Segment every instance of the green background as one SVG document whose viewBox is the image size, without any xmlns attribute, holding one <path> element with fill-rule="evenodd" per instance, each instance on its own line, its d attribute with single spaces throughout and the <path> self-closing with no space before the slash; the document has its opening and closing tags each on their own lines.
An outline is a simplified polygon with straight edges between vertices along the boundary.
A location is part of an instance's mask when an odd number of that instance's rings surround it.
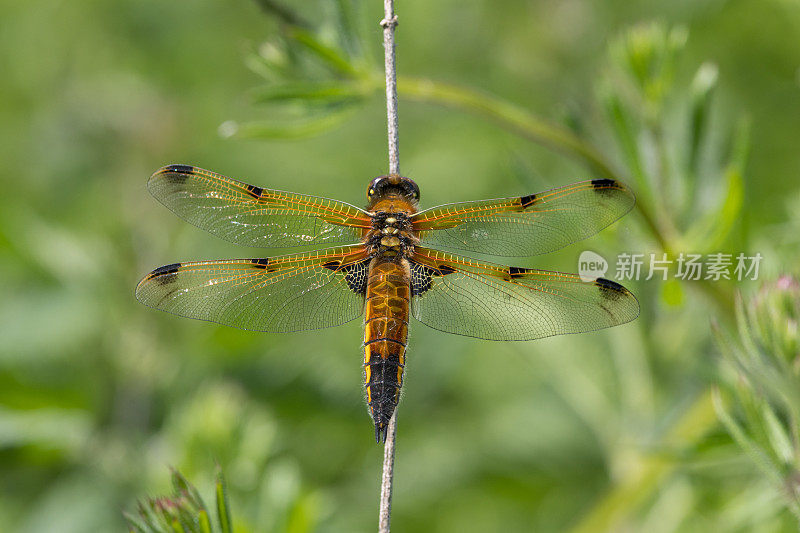
<svg viewBox="0 0 800 533">
<path fill-rule="evenodd" d="M 382 447 L 376 445 L 361 383 L 360 324 L 286 335 L 258 334 L 174 317 L 140 306 L 132 294 L 138 279 L 155 266 L 186 260 L 273 255 L 224 243 L 173 216 L 145 191 L 147 176 L 166 163 L 188 163 L 261 186 L 332 197 L 362 206 L 368 180 L 387 171 L 385 112 L 380 96 L 371 99 L 337 129 L 299 140 L 222 139 L 219 124 L 269 115 L 251 104 L 246 93 L 263 82 L 245 66 L 245 56 L 281 31 L 275 19 L 247 0 L 28 1 L 0 3 L 0 470 L 0 529 L 8 532 L 119 531 L 138 497 L 167 491 L 170 465 L 178 468 L 206 494 L 217 462 L 226 472 L 237 526 L 254 531 L 369 531 L 375 528 Z M 653 280 L 627 283 L 643 304 L 638 321 L 609 331 L 530 342 L 500 343 L 450 336 L 413 323 L 404 394 L 400 407 L 393 524 L 397 531 L 620 531 L 791 531 L 795 522 L 782 505 L 779 491 L 765 483 L 704 406 L 708 386 L 715 381 L 717 352 L 708 333 L 711 318 L 724 313 L 690 283 L 670 300 L 662 283 Z M 606 46 L 632 25 L 654 21 L 689 28 L 688 42 L 675 67 L 676 103 L 682 101 L 699 64 L 709 61 L 720 67 L 709 146 L 727 146 L 727 132 L 743 117 L 750 120 L 750 156 L 744 175 L 744 205 L 723 251 L 765 254 L 762 278 L 795 268 L 800 190 L 800 3 L 795 0 L 719 0 L 656 2 L 399 0 L 398 72 L 470 87 L 513 102 L 556 125 L 579 116 L 595 146 L 618 162 L 596 99 L 609 61 Z M 456 110 L 410 101 L 400 96 L 400 168 L 421 186 L 423 207 L 462 200 L 521 195 L 595 176 L 586 167 L 481 118 Z M 511 260 L 516 265 L 576 271 L 579 252 L 592 249 L 611 259 L 619 252 L 661 252 L 634 212 L 602 235 L 543 258 Z M 373 41 L 367 55 L 379 70 L 381 4 L 356 1 Z M 330 17 L 332 2 L 306 2 L 294 6 L 309 21 Z M 668 190 L 656 200 L 670 213 L 674 199 Z M 667 132 L 682 130 L 678 119 L 666 119 Z"/>
</svg>

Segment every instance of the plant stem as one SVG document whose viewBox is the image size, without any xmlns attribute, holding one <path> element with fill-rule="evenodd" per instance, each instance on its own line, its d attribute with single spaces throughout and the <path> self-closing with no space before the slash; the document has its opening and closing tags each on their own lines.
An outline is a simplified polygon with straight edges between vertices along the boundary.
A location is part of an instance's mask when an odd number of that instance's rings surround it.
<svg viewBox="0 0 800 533">
<path fill-rule="evenodd" d="M 398 131 L 397 96 L 397 84 L 395 60 L 395 49 L 394 32 L 397 25 L 397 18 L 394 12 L 394 0 L 384 0 L 384 17 L 380 24 L 383 28 L 383 35 L 385 54 L 385 75 L 389 164 L 389 174 L 399 174 Z M 385 444 L 379 508 L 379 533 L 390 533 L 391 504 L 394 474 L 395 442 L 396 430 L 396 409 L 387 428 Z"/>
<path fill-rule="evenodd" d="M 396 415 L 396 410 L 390 421 L 387 432 L 384 451 L 383 470 L 381 484 L 380 506 L 379 515 L 379 533 L 390 533 L 391 506 L 395 453 Z"/>
<path fill-rule="evenodd" d="M 397 25 L 397 18 L 394 13 L 393 0 L 384 0 L 385 17 L 382 21 L 385 55 L 385 78 L 387 113 L 389 164 L 389 174 L 399 174 L 398 133 L 397 92 L 397 82 L 395 60 L 395 49 L 394 32 Z"/>
</svg>

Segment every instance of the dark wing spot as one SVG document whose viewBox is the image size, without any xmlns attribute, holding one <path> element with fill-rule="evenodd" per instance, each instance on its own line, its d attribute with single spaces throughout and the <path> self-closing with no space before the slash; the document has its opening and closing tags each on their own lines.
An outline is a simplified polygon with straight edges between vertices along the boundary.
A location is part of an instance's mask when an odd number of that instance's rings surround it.
<svg viewBox="0 0 800 533">
<path fill-rule="evenodd" d="M 457 271 L 453 268 L 447 265 L 439 265 L 438 268 L 438 274 L 442 276 L 454 273 Z"/>
<path fill-rule="evenodd" d="M 250 259 L 250 263 L 255 267 L 261 269 L 266 269 L 266 268 L 269 263 L 269 259 L 267 258 L 258 258 L 254 259 Z"/>
<path fill-rule="evenodd" d="M 189 165 L 179 164 L 171 164 L 166 167 L 165 171 L 170 172 L 174 172 L 186 174 L 194 174 L 195 170 L 193 166 Z"/>
<path fill-rule="evenodd" d="M 515 267 L 511 266 L 510 268 L 509 266 L 509 273 L 510 277 L 518 277 L 527 272 L 531 269 L 519 267 Z"/>
<path fill-rule="evenodd" d="M 330 261 L 323 264 L 322 266 L 325 268 L 336 271 L 340 266 L 342 262 L 338 261 L 334 260 L 335 261 Z"/>
<path fill-rule="evenodd" d="M 181 263 L 175 263 L 159 267 L 152 271 L 151 276 L 152 277 L 173 273 L 177 272 L 181 265 Z"/>
<path fill-rule="evenodd" d="M 161 284 L 167 284 L 173 282 L 182 263 L 175 263 L 159 267 L 152 271 L 149 277 L 151 279 L 155 279 Z"/>
<path fill-rule="evenodd" d="M 615 300 L 628 292 L 623 286 L 613 281 L 603 278 L 596 278 L 595 283 L 599 288 L 602 295 L 607 298 Z"/>
<path fill-rule="evenodd" d="M 262 188 L 251 185 L 247 185 L 247 191 L 252 197 L 256 199 L 260 198 L 261 194 L 262 194 L 263 190 Z"/>
<path fill-rule="evenodd" d="M 597 179 L 590 181 L 595 189 L 604 189 L 611 188 L 620 187 L 617 181 L 612 179 Z"/>
<path fill-rule="evenodd" d="M 524 196 L 520 198 L 521 204 L 523 208 L 523 209 L 528 207 L 534 203 L 535 203 L 536 199 L 536 194 L 531 194 L 533 195 Z"/>
<path fill-rule="evenodd" d="M 166 180 L 178 184 L 182 184 L 187 180 L 189 176 L 195 174 L 195 169 L 193 166 L 180 164 L 173 164 L 167 166 L 162 172 L 164 175 Z"/>
</svg>

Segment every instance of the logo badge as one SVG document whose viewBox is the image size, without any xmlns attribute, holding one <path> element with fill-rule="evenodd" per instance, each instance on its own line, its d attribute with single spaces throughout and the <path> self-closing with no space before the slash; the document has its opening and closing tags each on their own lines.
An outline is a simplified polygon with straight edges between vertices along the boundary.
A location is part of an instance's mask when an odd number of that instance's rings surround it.
<svg viewBox="0 0 800 533">
<path fill-rule="evenodd" d="M 578 270 L 580 278 L 585 282 L 590 282 L 595 280 L 596 278 L 604 276 L 608 269 L 608 263 L 603 257 L 596 253 L 588 250 L 581 252 L 579 259 L 579 266 Z"/>
</svg>

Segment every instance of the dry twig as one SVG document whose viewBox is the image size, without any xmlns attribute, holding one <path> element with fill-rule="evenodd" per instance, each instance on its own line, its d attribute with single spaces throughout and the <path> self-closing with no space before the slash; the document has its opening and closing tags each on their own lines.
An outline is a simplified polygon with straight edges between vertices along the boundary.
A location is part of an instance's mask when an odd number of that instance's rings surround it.
<svg viewBox="0 0 800 533">
<path fill-rule="evenodd" d="M 385 70 L 387 113 L 389 168 L 389 174 L 399 174 L 398 135 L 397 91 L 394 32 L 398 20 L 394 12 L 394 0 L 384 0 L 385 15 L 382 21 L 385 53 Z M 386 435 L 382 476 L 379 512 L 379 533 L 390 533 L 391 503 L 394 472 L 396 421 L 396 410 L 390 421 Z"/>
</svg>

